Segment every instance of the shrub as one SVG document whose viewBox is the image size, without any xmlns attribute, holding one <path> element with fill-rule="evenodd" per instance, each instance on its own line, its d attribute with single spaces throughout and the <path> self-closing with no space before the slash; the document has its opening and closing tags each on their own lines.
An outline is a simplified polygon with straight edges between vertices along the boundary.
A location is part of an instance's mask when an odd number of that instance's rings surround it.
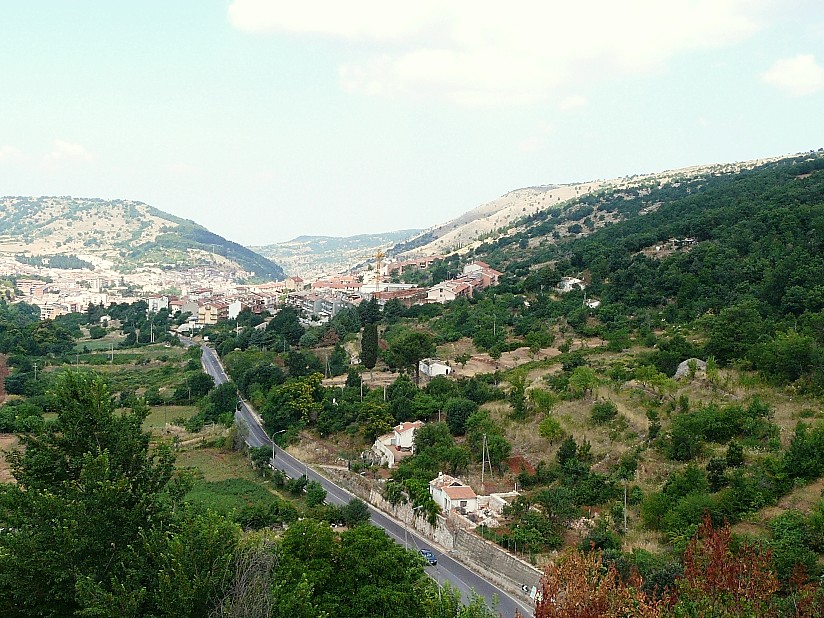
<svg viewBox="0 0 824 618">
<path fill-rule="evenodd" d="M 591 418 L 594 423 L 599 424 L 607 423 L 615 419 L 618 413 L 617 406 L 610 400 L 596 402 L 592 407 L 591 412 Z"/>
</svg>

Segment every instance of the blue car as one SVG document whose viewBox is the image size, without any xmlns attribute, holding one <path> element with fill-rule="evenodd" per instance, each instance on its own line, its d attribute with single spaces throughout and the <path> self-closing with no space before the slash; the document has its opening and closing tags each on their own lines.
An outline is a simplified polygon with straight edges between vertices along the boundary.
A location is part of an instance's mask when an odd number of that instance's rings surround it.
<svg viewBox="0 0 824 618">
<path fill-rule="evenodd" d="M 437 565 L 437 559 L 434 553 L 430 549 L 424 548 L 425 549 L 420 549 L 420 553 L 427 562 L 431 565 Z"/>
</svg>

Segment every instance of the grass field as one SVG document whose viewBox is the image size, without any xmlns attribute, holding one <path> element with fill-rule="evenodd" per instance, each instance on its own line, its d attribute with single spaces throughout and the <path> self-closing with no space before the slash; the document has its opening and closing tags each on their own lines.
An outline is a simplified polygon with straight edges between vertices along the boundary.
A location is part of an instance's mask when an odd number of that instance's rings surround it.
<svg viewBox="0 0 824 618">
<path fill-rule="evenodd" d="M 186 496 L 187 501 L 209 508 L 215 511 L 226 515 L 233 511 L 252 506 L 266 506 L 278 503 L 278 498 L 262 484 L 245 479 L 231 478 L 218 481 L 197 481 L 192 489 Z"/>
<path fill-rule="evenodd" d="M 151 407 L 149 415 L 145 420 L 143 424 L 143 429 L 147 431 L 151 431 L 164 428 L 167 423 L 172 423 L 173 420 L 181 417 L 187 419 L 193 416 L 198 412 L 196 406 L 170 406 L 157 406 Z"/>
<path fill-rule="evenodd" d="M 257 477 L 245 455 L 238 452 L 228 452 L 223 450 L 211 448 L 200 448 L 196 449 L 180 451 L 177 456 L 177 467 L 189 467 L 197 469 L 202 475 L 203 481 L 219 481 L 236 478 L 259 482 L 259 477 Z"/>
</svg>

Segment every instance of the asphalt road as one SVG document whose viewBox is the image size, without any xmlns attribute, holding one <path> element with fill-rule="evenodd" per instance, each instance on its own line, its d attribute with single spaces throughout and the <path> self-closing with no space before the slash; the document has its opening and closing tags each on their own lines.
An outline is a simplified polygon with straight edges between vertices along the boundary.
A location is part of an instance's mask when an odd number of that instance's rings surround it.
<svg viewBox="0 0 824 618">
<path fill-rule="evenodd" d="M 460 590 L 465 599 L 473 590 L 486 599 L 490 607 L 497 602 L 497 609 L 504 618 L 514 618 L 516 609 L 525 617 L 533 616 L 533 608 L 524 601 L 517 599 L 484 578 L 407 528 L 404 524 L 376 509 L 370 505 L 371 523 L 383 529 L 393 540 L 415 551 L 423 547 L 432 548 L 438 559 L 438 565 L 428 567 L 428 573 L 439 585 L 448 581 L 450 585 Z M 291 478 L 297 478 L 305 474 L 308 479 L 319 482 L 327 492 L 327 502 L 340 505 L 348 503 L 355 496 L 318 473 L 273 443 L 263 428 L 260 420 L 247 402 L 242 402 L 241 407 L 236 414 L 236 420 L 247 428 L 246 443 L 254 447 L 266 446 L 274 449 L 274 464 Z M 205 371 L 215 379 L 216 384 L 222 384 L 228 380 L 215 351 L 207 346 L 202 346 L 203 351 L 202 360 Z"/>
</svg>

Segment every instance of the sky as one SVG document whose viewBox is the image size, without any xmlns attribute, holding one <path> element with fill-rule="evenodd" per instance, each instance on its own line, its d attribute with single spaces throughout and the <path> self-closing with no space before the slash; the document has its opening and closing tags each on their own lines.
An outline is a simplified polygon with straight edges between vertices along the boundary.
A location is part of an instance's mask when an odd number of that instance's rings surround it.
<svg viewBox="0 0 824 618">
<path fill-rule="evenodd" d="M 2 0 L 0 10 L 0 195 L 62 195 L 137 200 L 197 223 L 245 245 L 271 244 L 307 234 L 341 236 L 434 226 L 520 187 L 611 178 L 697 165 L 786 155 L 824 147 L 824 4 L 819 0 L 524 0 L 520 1 L 254 0 Z"/>
</svg>

